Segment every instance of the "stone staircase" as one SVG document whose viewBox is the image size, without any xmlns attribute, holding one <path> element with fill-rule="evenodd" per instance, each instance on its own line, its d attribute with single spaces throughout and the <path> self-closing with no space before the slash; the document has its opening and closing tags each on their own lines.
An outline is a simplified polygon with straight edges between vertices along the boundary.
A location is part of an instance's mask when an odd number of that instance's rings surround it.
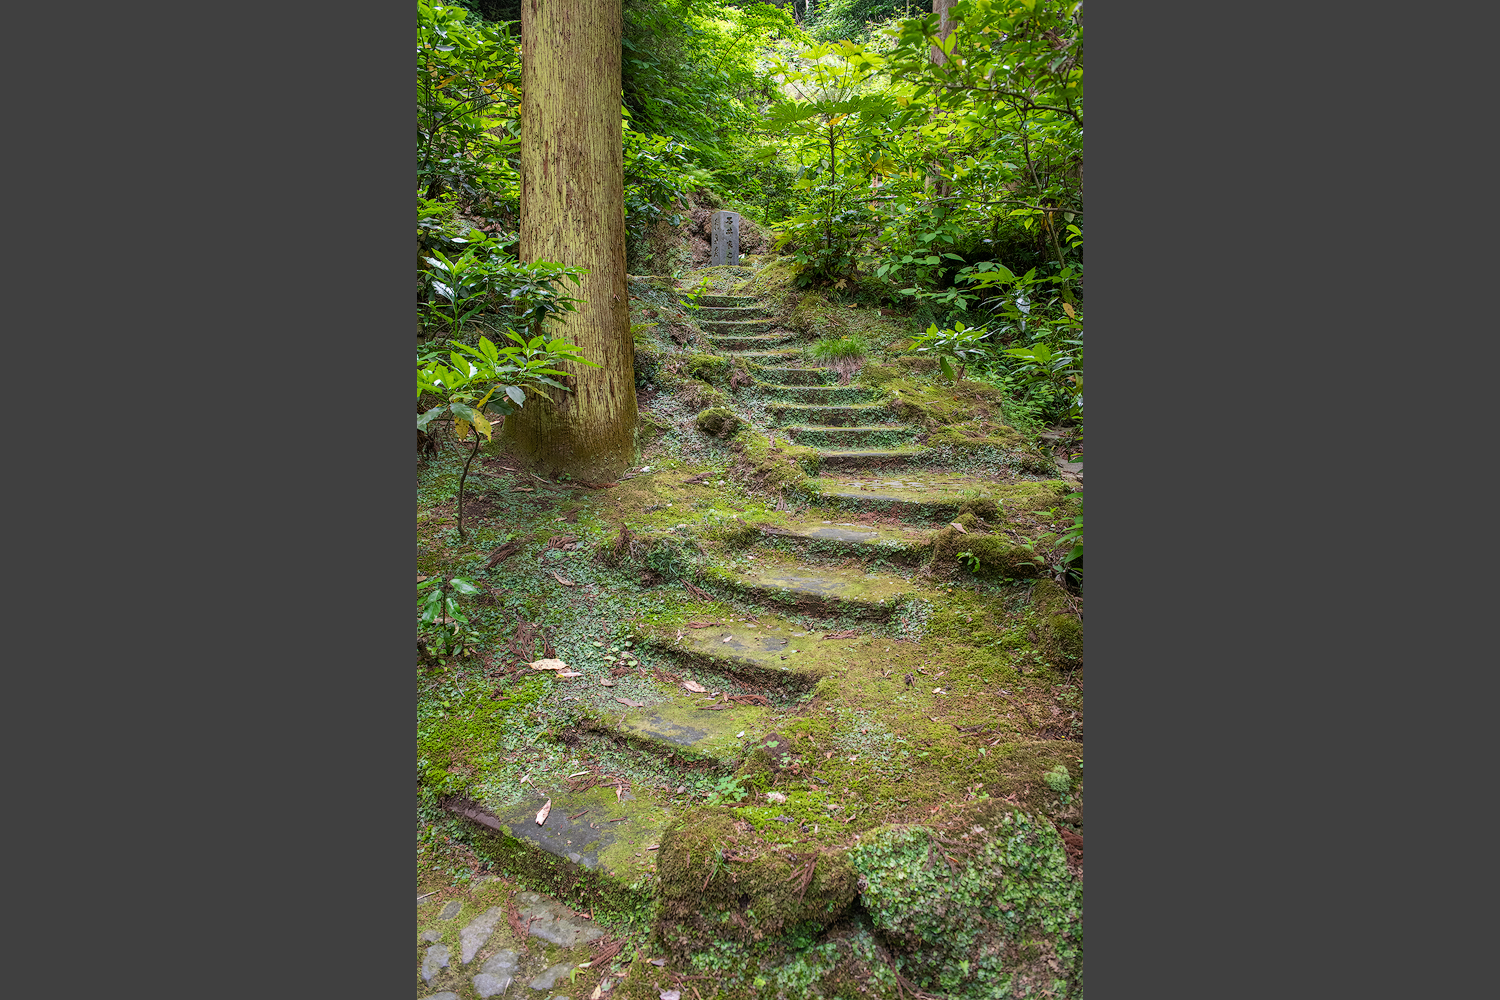
<svg viewBox="0 0 1500 1000">
<path fill-rule="evenodd" d="M 701 295 L 699 323 L 714 353 L 748 362 L 775 436 L 815 449 L 825 474 L 811 483 L 815 502 L 798 516 L 755 526 L 758 538 L 742 558 L 711 566 L 673 602 L 689 624 L 644 629 L 633 643 L 558 652 L 580 676 L 569 687 L 572 721 L 565 735 L 578 760 L 576 775 L 529 784 L 518 802 L 453 801 L 447 808 L 472 824 L 483 854 L 514 871 L 542 872 L 608 912 L 649 903 L 666 833 L 685 811 L 703 805 L 681 791 L 619 780 L 620 761 L 635 755 L 665 771 L 726 776 L 756 752 L 778 760 L 788 753 L 776 731 L 797 716 L 821 680 L 866 667 L 877 651 L 829 640 L 857 631 L 890 651 L 899 611 L 915 602 L 942 602 L 941 586 L 915 575 L 935 536 L 966 500 L 1028 490 L 959 473 L 911 468 L 928 450 L 916 442 L 920 429 L 894 420 L 873 389 L 841 382 L 833 370 L 811 366 L 765 306 L 749 295 Z M 447 965 L 453 931 L 425 930 L 420 997 L 440 988 L 490 997 L 522 977 L 502 919 L 492 940 L 482 948 L 465 947 L 458 963 Z M 585 961 L 588 948 L 568 946 L 522 965 L 536 996 L 545 998 L 566 964 Z M 936 645 L 919 651 L 936 678 L 965 668 Z M 803 915 L 793 906 L 787 919 L 826 920 L 815 881 Z M 901 525 L 880 526 L 844 520 L 851 511 L 897 515 Z M 945 725 L 993 723 L 994 708 L 949 717 Z M 759 818 L 748 808 L 733 810 L 753 826 L 791 821 L 786 816 Z M 419 914 L 436 929 L 437 910 L 419 901 Z M 899 678 L 874 681 L 895 695 Z M 802 823 L 815 852 L 817 827 Z M 929 701 L 948 697 L 929 683 Z M 913 689 L 909 672 L 900 691 Z"/>
</svg>

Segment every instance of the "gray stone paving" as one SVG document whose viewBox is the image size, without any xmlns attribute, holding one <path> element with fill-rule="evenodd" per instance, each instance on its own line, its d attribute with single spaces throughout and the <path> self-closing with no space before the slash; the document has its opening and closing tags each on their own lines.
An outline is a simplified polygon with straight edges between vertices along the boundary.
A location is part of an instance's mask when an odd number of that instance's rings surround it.
<svg viewBox="0 0 1500 1000">
<path fill-rule="evenodd" d="M 502 909 L 498 906 L 490 908 L 463 927 L 460 933 L 460 957 L 463 964 L 471 962 L 478 951 L 490 937 L 503 915 Z"/>
<path fill-rule="evenodd" d="M 437 974 L 440 970 L 449 964 L 450 950 L 446 945 L 437 944 L 429 948 L 421 967 L 421 974 L 423 979 L 429 983 Z"/>
</svg>

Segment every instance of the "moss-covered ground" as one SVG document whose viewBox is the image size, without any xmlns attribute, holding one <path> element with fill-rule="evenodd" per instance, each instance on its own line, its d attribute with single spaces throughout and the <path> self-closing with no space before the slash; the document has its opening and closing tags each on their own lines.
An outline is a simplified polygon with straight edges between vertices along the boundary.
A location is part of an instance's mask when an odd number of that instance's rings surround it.
<svg viewBox="0 0 1500 1000">
<path fill-rule="evenodd" d="M 491 445 L 470 471 L 461 542 L 453 508 L 464 455 L 451 444 L 418 463 L 418 576 L 466 575 L 483 588 L 463 603 L 474 631 L 464 652 L 450 657 L 419 643 L 417 679 L 418 891 L 480 911 L 524 889 L 547 893 L 600 922 L 627 947 L 557 988 L 573 997 L 654 998 L 674 987 L 686 998 L 1082 996 L 1082 595 L 1054 579 L 1050 535 L 1067 526 L 1082 501 L 1004 421 L 1003 400 L 987 385 L 946 383 L 902 349 L 915 330 L 900 318 L 791 289 L 784 263 L 751 257 L 744 267 L 704 268 L 680 284 L 705 289 L 702 308 L 665 278 L 630 279 L 641 413 L 639 462 L 613 485 L 543 480 Z M 770 366 L 709 342 L 712 314 L 745 307 L 733 296 L 754 296 L 795 350 L 814 337 L 853 332 L 880 346 L 846 387 L 837 376 L 787 383 L 784 372 L 816 367 L 804 357 Z M 884 422 L 919 441 L 920 457 L 902 465 L 824 468 L 818 449 L 797 443 L 781 418 L 790 407 L 879 403 Z M 468 974 L 445 973 L 442 987 L 472 997 Z M 546 658 L 564 661 L 570 676 L 529 666 Z"/>
</svg>

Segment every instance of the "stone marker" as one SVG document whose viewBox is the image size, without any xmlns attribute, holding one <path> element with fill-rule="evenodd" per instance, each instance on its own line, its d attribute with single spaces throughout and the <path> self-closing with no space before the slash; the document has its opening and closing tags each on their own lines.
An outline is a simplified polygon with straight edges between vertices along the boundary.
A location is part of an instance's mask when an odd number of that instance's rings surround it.
<svg viewBox="0 0 1500 1000">
<path fill-rule="evenodd" d="M 460 932 L 460 956 L 462 963 L 468 964 L 491 935 L 502 916 L 502 909 L 497 906 L 489 909 L 462 928 Z"/>
<path fill-rule="evenodd" d="M 739 257 L 739 244 L 740 216 L 736 213 L 725 211 L 714 212 L 712 221 L 711 262 L 714 265 L 728 264 L 738 266 L 740 262 Z"/>
<path fill-rule="evenodd" d="M 440 970 L 448 965 L 450 952 L 447 946 L 438 944 L 429 949 L 421 967 L 421 974 L 424 980 L 430 982 Z"/>
</svg>

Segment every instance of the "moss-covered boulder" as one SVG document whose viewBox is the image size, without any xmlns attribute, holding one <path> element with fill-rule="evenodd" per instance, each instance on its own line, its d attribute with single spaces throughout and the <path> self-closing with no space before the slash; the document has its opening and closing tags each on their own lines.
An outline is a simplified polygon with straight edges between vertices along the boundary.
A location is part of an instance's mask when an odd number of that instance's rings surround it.
<svg viewBox="0 0 1500 1000">
<path fill-rule="evenodd" d="M 731 410 L 721 405 L 702 410 L 695 418 L 695 425 L 701 432 L 720 438 L 726 438 L 731 436 L 744 425 L 743 420 Z"/>
<path fill-rule="evenodd" d="M 707 354 L 695 354 L 689 358 L 686 364 L 686 371 L 689 376 L 716 385 L 724 383 L 729 376 L 731 364 L 728 358 Z"/>
<path fill-rule="evenodd" d="M 656 937 L 662 948 L 683 963 L 693 954 L 730 942 L 763 949 L 774 958 L 789 941 L 809 938 L 838 919 L 852 904 L 858 892 L 855 872 L 843 853 L 812 848 L 801 852 L 788 845 L 771 846 L 756 838 L 748 823 L 737 820 L 729 809 L 703 809 L 687 814 L 664 834 L 659 853 L 659 904 Z"/>
<path fill-rule="evenodd" d="M 1018 811 L 995 810 L 962 833 L 939 831 L 920 826 L 883 828 L 864 838 L 847 856 L 858 877 L 862 901 L 876 928 L 900 953 L 901 974 L 919 987 L 959 1000 L 986 1000 L 1027 995 L 1070 997 L 1082 995 L 1082 885 L 1068 870 L 1063 840 L 1050 822 Z"/>
</svg>

